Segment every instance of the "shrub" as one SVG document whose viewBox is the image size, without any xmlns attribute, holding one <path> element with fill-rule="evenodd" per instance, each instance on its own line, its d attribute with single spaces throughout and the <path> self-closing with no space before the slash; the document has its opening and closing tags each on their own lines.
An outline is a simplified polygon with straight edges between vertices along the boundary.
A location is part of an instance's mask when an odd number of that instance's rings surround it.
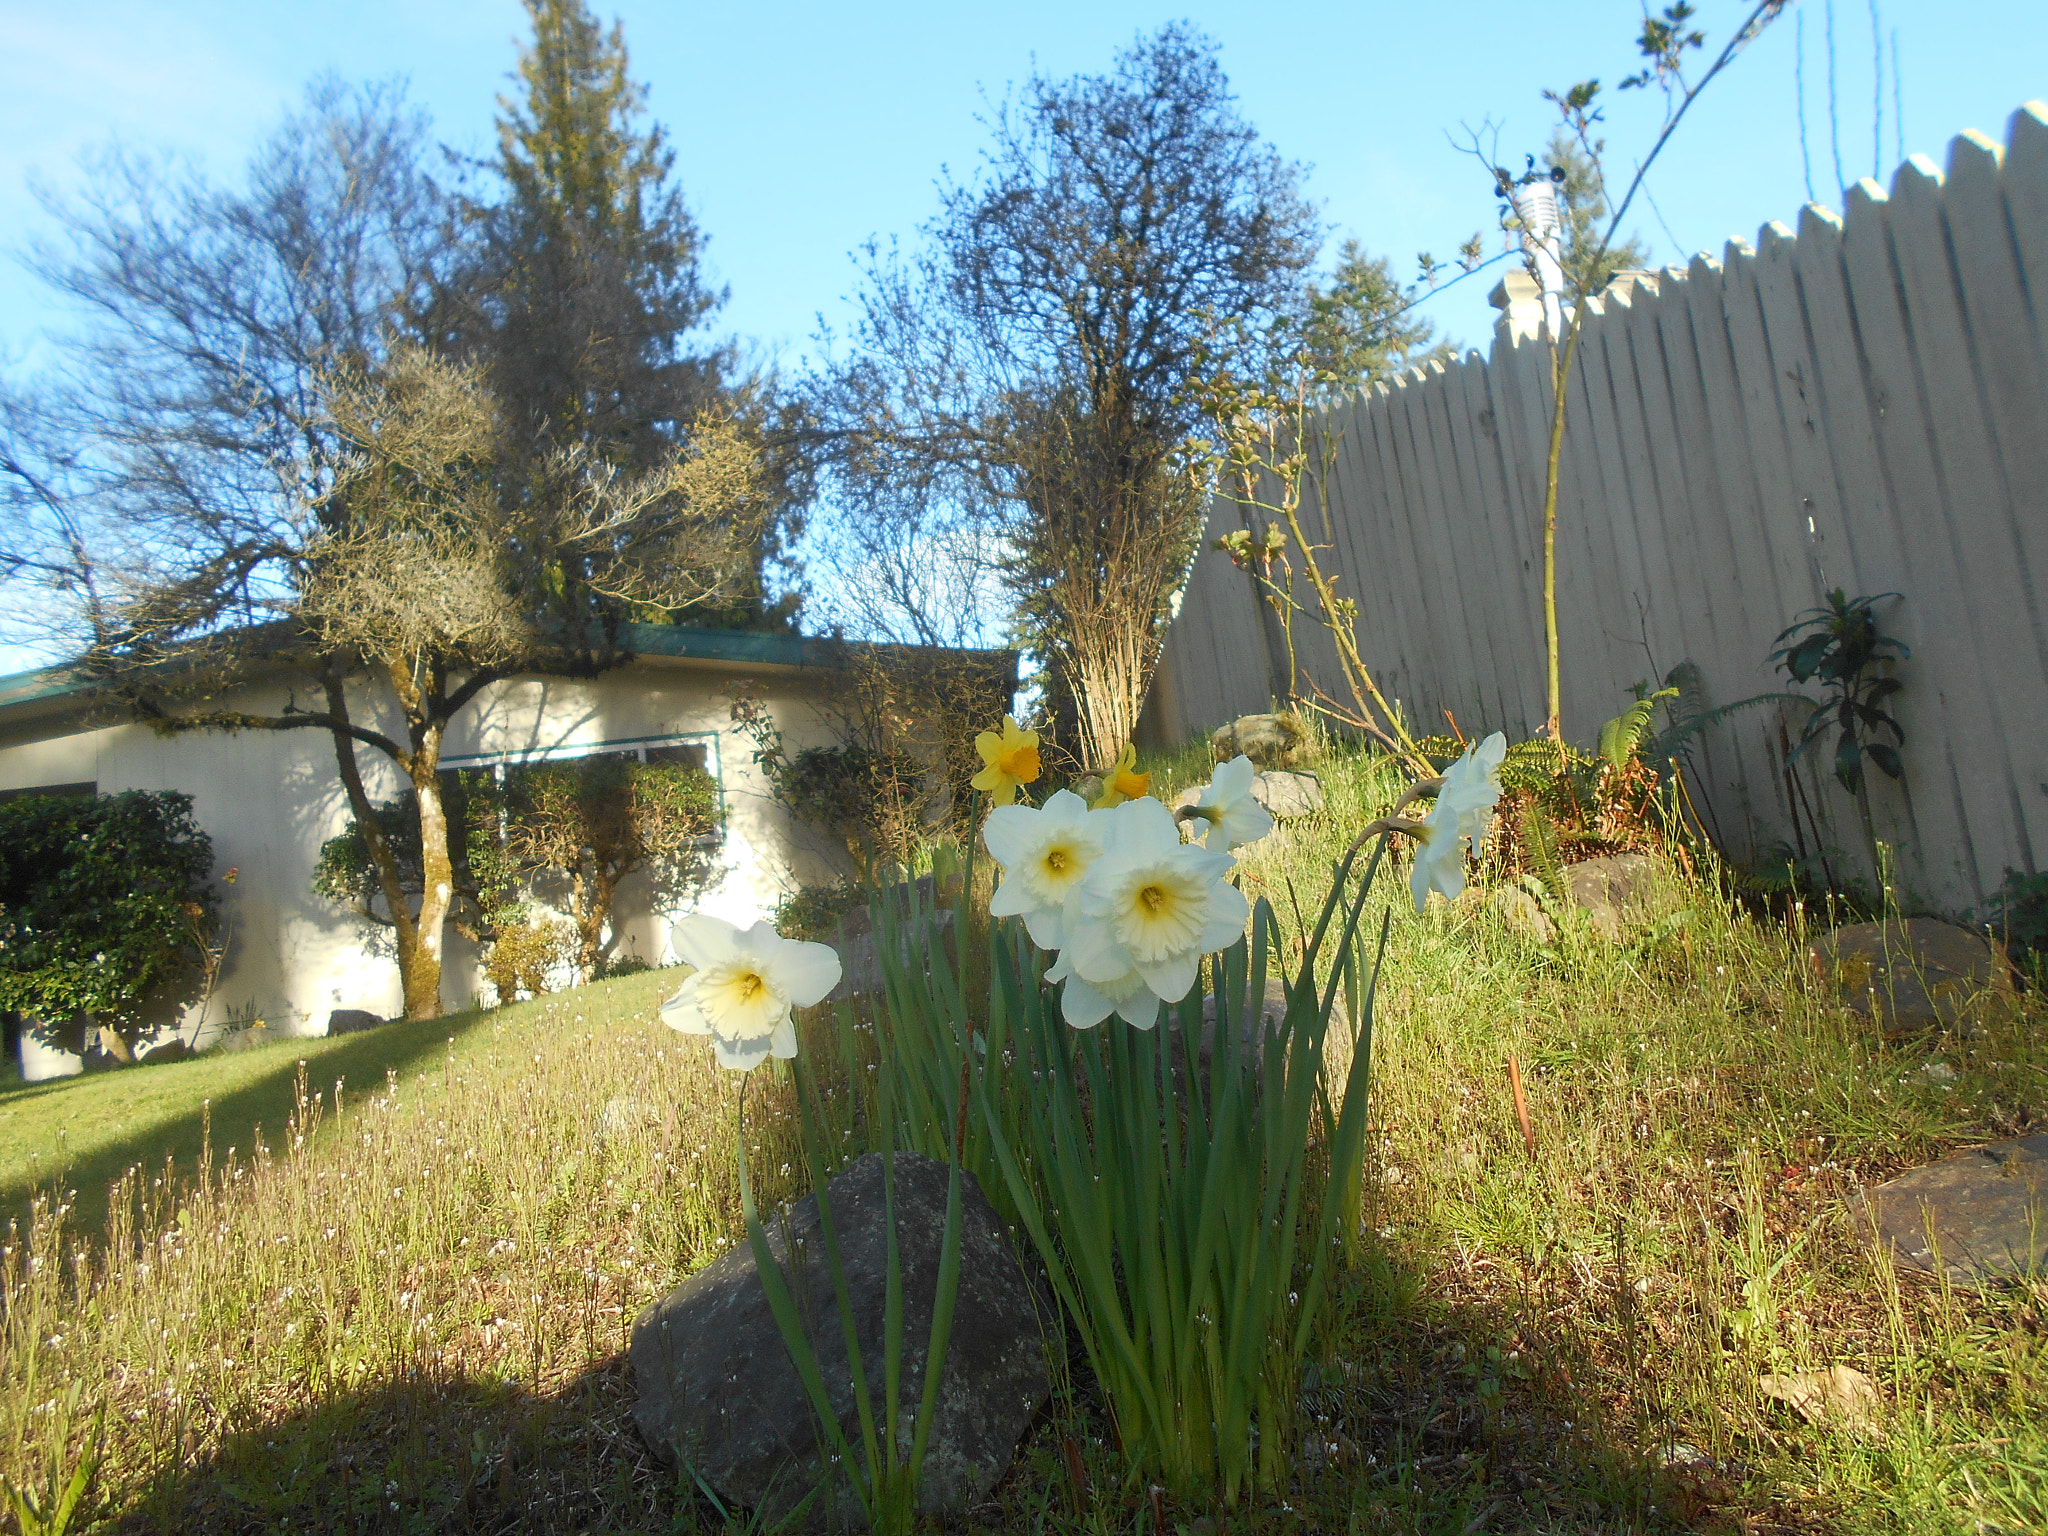
<svg viewBox="0 0 2048 1536">
<path fill-rule="evenodd" d="M 849 911 L 861 905 L 866 899 L 865 889 L 856 882 L 843 882 L 832 885 L 803 887 L 784 899 L 774 911 L 772 919 L 776 931 L 786 937 L 815 942 L 831 941 L 841 918 Z"/>
<path fill-rule="evenodd" d="M 116 1056 L 131 1060 L 135 1040 L 150 1028 L 143 1015 L 145 1003 L 177 985 L 197 979 L 218 921 L 216 896 L 206 884 L 213 861 L 211 841 L 191 817 L 191 797 L 173 792 L 130 791 L 91 798 L 30 795 L 0 805 L 0 1007 L 66 1030 L 77 1014 L 96 1015 Z M 61 1043 L 82 1048 L 83 1039 L 67 1037 Z"/>
<path fill-rule="evenodd" d="M 500 922 L 481 966 L 495 990 L 500 1007 L 515 1000 L 519 990 L 536 997 L 550 992 L 549 971 L 571 959 L 575 951 L 575 937 L 566 925 L 529 914 L 517 920 Z"/>
</svg>

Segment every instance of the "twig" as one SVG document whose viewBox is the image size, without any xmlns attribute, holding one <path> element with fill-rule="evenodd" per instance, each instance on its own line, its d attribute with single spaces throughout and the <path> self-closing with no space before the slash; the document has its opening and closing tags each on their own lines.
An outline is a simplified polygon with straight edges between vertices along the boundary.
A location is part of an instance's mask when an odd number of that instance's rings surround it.
<svg viewBox="0 0 2048 1536">
<path fill-rule="evenodd" d="M 1533 1163 L 1536 1158 L 1536 1143 L 1530 1120 L 1517 1056 L 1511 1052 L 1508 1058 L 1508 1073 L 1516 1116 L 1527 1154 Z"/>
</svg>

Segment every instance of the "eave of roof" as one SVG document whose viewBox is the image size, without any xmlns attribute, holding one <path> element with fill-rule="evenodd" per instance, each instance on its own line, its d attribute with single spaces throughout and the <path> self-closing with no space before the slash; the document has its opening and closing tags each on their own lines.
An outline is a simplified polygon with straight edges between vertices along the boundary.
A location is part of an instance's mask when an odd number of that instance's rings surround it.
<svg viewBox="0 0 2048 1536">
<path fill-rule="evenodd" d="M 786 669 L 827 668 L 837 665 L 836 655 L 846 649 L 873 649 L 869 642 L 848 642 L 769 631 L 731 631 L 668 625 L 629 624 L 621 627 L 620 647 L 632 657 L 695 660 Z M 82 701 L 95 690 L 95 682 L 74 662 L 0 677 L 0 719 L 34 705 L 72 697 Z M 1002 667 L 1016 686 L 1018 656 L 1014 650 L 961 650 L 950 654 Z M 913 653 L 935 650 L 927 647 L 882 647 Z"/>
</svg>

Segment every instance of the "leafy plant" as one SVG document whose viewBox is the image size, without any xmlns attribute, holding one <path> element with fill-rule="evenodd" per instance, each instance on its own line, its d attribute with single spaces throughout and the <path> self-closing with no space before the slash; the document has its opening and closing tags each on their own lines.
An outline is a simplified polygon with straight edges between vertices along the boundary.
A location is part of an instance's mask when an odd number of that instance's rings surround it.
<svg viewBox="0 0 2048 1536">
<path fill-rule="evenodd" d="M 1902 765 L 1897 749 L 1905 739 L 1897 720 L 1880 704 L 1901 689 L 1900 681 L 1886 674 L 1897 661 L 1911 655 L 1905 644 L 1879 631 L 1873 610 L 1880 601 L 1901 596 L 1892 592 L 1849 599 L 1840 587 L 1828 592 L 1825 606 L 1807 611 L 1776 637 L 1780 648 L 1769 658 L 1796 683 L 1818 682 L 1830 695 L 1815 705 L 1792 755 L 1795 759 L 1824 737 L 1831 727 L 1838 732 L 1833 763 L 1834 776 L 1850 793 L 1861 795 L 1865 756 L 1894 781 L 1902 777 Z M 1892 734 L 1889 743 L 1874 738 L 1882 730 Z"/>
<path fill-rule="evenodd" d="M 1991 902 L 1991 917 L 2003 934 L 2008 945 L 2048 959 L 2048 872 L 2026 874 L 2008 868 L 2003 885 Z"/>
<path fill-rule="evenodd" d="M 104 1455 L 106 1410 L 103 1404 L 95 1416 L 89 1441 L 67 1479 L 63 1477 L 61 1465 L 52 1467 L 48 1490 L 40 1495 L 32 1488 L 20 1487 L 0 1475 L 0 1494 L 4 1494 L 7 1508 L 15 1517 L 21 1536 L 67 1536 Z M 78 1388 L 75 1382 L 67 1395 L 74 1407 Z"/>
<path fill-rule="evenodd" d="M 217 896 L 206 883 L 213 861 L 211 840 L 191 817 L 191 796 L 166 791 L 131 791 L 92 799 L 30 794 L 0 806 L 0 1007 L 58 1026 L 82 1013 L 97 1016 L 111 1050 L 132 1060 L 133 1043 L 150 1028 L 143 1011 L 152 996 L 202 972 L 217 923 Z M 65 1041 L 82 1049 L 82 1038 Z"/>
<path fill-rule="evenodd" d="M 613 753 L 579 759 L 510 768 L 501 783 L 490 771 L 460 770 L 442 776 L 456 897 L 451 919 L 463 934 L 486 948 L 506 942 L 508 930 L 529 926 L 535 884 L 552 877 L 565 887 L 567 914 L 575 929 L 573 959 L 586 979 L 607 959 L 617 890 L 630 874 L 649 877 L 649 898 L 658 910 L 673 905 L 711 873 L 704 845 L 718 828 L 718 786 L 704 771 L 689 763 L 643 762 Z M 346 905 L 375 928 L 390 928 L 378 872 L 360 827 L 354 821 L 322 847 L 313 882 L 316 893 Z M 386 846 L 393 853 L 405 892 L 417 898 L 422 879 L 416 808 L 410 795 L 372 807 Z M 535 942 L 530 935 L 510 939 L 519 957 L 506 961 L 507 973 L 527 978 Z M 529 979 L 520 979 L 518 988 L 539 991 Z"/>
<path fill-rule="evenodd" d="M 866 903 L 868 893 L 862 886 L 850 881 L 828 885 L 803 887 L 786 897 L 775 909 L 772 919 L 776 931 L 786 937 L 809 941 L 828 941 L 844 914 Z"/>
<path fill-rule="evenodd" d="M 550 991 L 550 972 L 574 958 L 577 946 L 573 932 L 564 924 L 521 908 L 517 918 L 499 922 L 481 964 L 485 975 L 496 990 L 499 1006 L 513 1002 L 520 990 L 537 997 Z"/>
</svg>

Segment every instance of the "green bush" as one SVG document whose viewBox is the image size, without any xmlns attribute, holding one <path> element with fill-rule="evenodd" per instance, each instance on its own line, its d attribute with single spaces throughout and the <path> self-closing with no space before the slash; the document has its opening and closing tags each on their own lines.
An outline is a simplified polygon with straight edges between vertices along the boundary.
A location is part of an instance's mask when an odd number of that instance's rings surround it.
<svg viewBox="0 0 2048 1536">
<path fill-rule="evenodd" d="M 217 900 L 207 883 L 213 860 L 211 841 L 191 818 L 191 797 L 173 792 L 132 791 L 90 798 L 30 795 L 0 805 L 0 1008 L 60 1025 L 85 1012 L 129 1045 L 150 1027 L 143 1017 L 144 1003 L 181 983 L 196 979 L 218 921 Z"/>
</svg>

